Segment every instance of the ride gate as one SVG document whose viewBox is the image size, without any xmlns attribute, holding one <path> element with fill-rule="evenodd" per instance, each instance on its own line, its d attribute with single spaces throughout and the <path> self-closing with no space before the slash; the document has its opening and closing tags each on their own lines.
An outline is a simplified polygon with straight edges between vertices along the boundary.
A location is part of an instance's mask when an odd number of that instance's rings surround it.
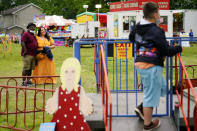
<svg viewBox="0 0 197 131">
<path fill-rule="evenodd" d="M 87 40 L 82 40 L 75 43 L 75 55 L 80 61 L 80 44 L 95 44 L 95 52 L 94 56 L 95 70 L 97 85 L 97 91 L 99 94 L 100 88 L 99 90 L 102 79 L 102 76 L 100 76 L 100 50 L 101 50 L 99 45 L 102 44 L 104 48 L 105 52 L 105 63 L 106 63 L 112 100 L 112 117 L 135 117 L 134 108 L 142 102 L 143 98 L 143 85 L 141 84 L 140 77 L 138 77 L 134 64 L 135 56 L 135 49 L 133 52 L 133 46 L 128 40 L 124 39 L 85 39 Z M 195 93 L 193 87 L 197 86 L 197 80 L 188 78 L 187 70 L 186 69 L 179 54 L 178 53 L 179 59 L 177 57 L 166 57 L 165 64 L 163 70 L 163 75 L 166 80 L 166 96 L 160 99 L 160 104 L 158 108 L 154 109 L 154 116 L 168 116 L 175 117 L 175 121 L 178 131 L 180 128 L 180 126 L 185 126 L 189 131 L 192 125 L 197 131 L 197 124 L 195 123 L 197 120 L 197 104 L 197 97 Z M 170 46 L 173 46 L 175 44 L 183 45 L 184 41 L 191 42 L 196 42 L 197 38 L 187 38 L 174 37 L 166 39 L 169 41 Z M 185 125 L 184 124 L 180 125 L 180 114 L 176 110 L 180 107 L 181 111 L 181 115 L 184 120 Z M 188 90 L 187 97 L 183 97 L 184 85 Z M 191 89 L 194 101 L 195 102 L 191 102 L 190 94 L 190 89 Z M 175 88 L 176 95 L 173 95 L 173 88 Z M 186 79 L 183 80 L 183 73 L 185 73 Z M 177 73 L 177 67 L 179 67 L 179 73 Z M 177 59 L 179 62 L 179 66 L 177 66 Z M 179 104 L 177 104 L 173 105 L 176 101 Z M 188 69 L 192 66 L 187 66 Z M 194 71 L 193 67 L 192 65 L 193 73 Z M 180 90 L 180 96 L 178 90 Z M 186 105 L 187 103 L 187 107 L 182 105 Z M 174 62 L 176 63 L 174 67 Z M 187 118 L 185 117 L 187 113 Z M 175 58 L 175 62 L 173 60 Z M 193 113 L 193 115 L 189 114 Z M 194 72 L 193 75 L 194 78 Z"/>
<path fill-rule="evenodd" d="M 80 60 L 81 60 L 80 53 L 80 45 L 87 44 L 95 44 L 95 52 L 94 56 L 95 70 L 97 85 L 97 92 L 101 91 L 100 90 L 99 87 L 101 79 L 100 72 L 100 44 L 103 45 L 105 53 L 105 60 L 107 67 L 108 76 L 112 99 L 113 106 L 112 107 L 112 116 L 115 117 L 135 117 L 134 108 L 138 105 L 143 101 L 143 87 L 140 80 L 140 77 L 138 77 L 134 64 L 135 53 L 133 50 L 133 44 L 128 41 L 129 40 L 123 39 L 112 39 L 108 40 L 104 39 L 99 39 L 99 41 L 96 39 L 88 39 L 90 40 L 79 41 L 75 43 L 74 50 L 74 56 Z M 161 98 L 160 102 L 160 106 L 156 109 L 154 111 L 154 116 L 168 116 L 169 114 L 169 95 L 168 76 L 169 58 L 166 59 L 166 64 L 164 70 L 164 75 L 166 79 L 166 86 L 167 84 L 166 90 L 167 94 L 166 97 Z"/>
</svg>

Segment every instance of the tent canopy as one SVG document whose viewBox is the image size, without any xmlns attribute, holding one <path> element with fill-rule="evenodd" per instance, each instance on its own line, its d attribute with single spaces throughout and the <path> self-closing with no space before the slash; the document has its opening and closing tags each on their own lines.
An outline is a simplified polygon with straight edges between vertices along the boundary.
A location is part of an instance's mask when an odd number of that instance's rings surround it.
<svg viewBox="0 0 197 131">
<path fill-rule="evenodd" d="M 44 20 L 40 20 L 36 22 L 36 24 L 38 27 L 43 26 L 53 26 L 51 25 L 58 26 L 65 26 L 72 25 L 73 22 L 69 20 L 64 19 L 63 16 L 58 16 L 54 15 L 52 16 L 45 16 L 45 19 Z"/>
<path fill-rule="evenodd" d="M 89 12 L 85 12 L 80 14 L 79 14 L 75 17 L 81 17 L 79 16 L 87 15 L 92 16 L 94 21 L 96 21 L 96 13 Z"/>
</svg>

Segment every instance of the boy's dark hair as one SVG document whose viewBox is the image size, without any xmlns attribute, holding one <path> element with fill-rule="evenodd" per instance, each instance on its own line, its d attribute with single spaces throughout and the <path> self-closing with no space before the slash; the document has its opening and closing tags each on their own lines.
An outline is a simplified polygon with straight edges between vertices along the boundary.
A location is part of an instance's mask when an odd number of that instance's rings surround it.
<svg viewBox="0 0 197 131">
<path fill-rule="evenodd" d="M 152 2 L 149 2 L 145 4 L 143 8 L 143 10 L 144 18 L 151 19 L 153 18 L 153 14 L 156 12 L 158 12 L 159 8 L 159 7 L 156 3 Z"/>
</svg>

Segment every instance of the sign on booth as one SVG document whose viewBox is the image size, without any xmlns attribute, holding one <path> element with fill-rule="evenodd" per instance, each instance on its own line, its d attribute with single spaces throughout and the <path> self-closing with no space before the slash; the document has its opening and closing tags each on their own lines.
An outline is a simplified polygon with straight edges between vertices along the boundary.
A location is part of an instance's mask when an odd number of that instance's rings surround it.
<svg viewBox="0 0 197 131">
<path fill-rule="evenodd" d="M 125 58 L 130 59 L 132 58 L 133 51 L 132 48 L 132 43 L 127 44 L 125 43 L 116 43 L 118 44 L 114 44 L 114 58 L 121 59 L 127 59 Z"/>
<path fill-rule="evenodd" d="M 110 12 L 124 11 L 137 10 L 142 10 L 143 7 L 145 3 L 150 2 L 150 0 L 131 0 L 133 1 L 120 2 L 116 2 L 110 3 Z M 158 4 L 161 11 L 162 10 L 169 10 L 169 0 L 152 0 L 152 2 L 154 2 Z"/>
</svg>

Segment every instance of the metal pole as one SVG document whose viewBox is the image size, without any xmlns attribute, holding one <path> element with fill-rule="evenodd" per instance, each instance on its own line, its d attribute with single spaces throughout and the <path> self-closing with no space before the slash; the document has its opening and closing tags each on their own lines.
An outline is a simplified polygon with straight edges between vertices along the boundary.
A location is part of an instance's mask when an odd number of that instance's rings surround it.
<svg viewBox="0 0 197 131">
<path fill-rule="evenodd" d="M 87 36 L 87 27 L 88 29 L 87 20 L 87 7 L 86 10 L 86 30 L 85 28 L 86 38 Z"/>
<path fill-rule="evenodd" d="M 80 42 L 74 42 L 73 47 L 74 53 L 74 57 L 78 59 L 81 64 L 80 57 L 81 59 L 80 54 Z M 81 77 L 79 83 L 81 86 Z"/>
<path fill-rule="evenodd" d="M 99 7 L 98 9 L 98 20 L 99 26 L 100 28 L 99 16 Z M 99 38 L 99 27 L 97 33 L 98 31 L 98 40 Z"/>
<path fill-rule="evenodd" d="M 99 7 L 98 9 L 98 23 L 99 21 Z"/>
<path fill-rule="evenodd" d="M 80 62 L 80 42 L 74 42 L 73 47 L 74 53 L 74 57 L 78 59 Z"/>
<path fill-rule="evenodd" d="M 175 109 L 174 113 L 176 128 L 177 126 L 177 131 L 180 131 L 180 117 L 179 104 L 178 102 L 175 102 Z"/>
</svg>

